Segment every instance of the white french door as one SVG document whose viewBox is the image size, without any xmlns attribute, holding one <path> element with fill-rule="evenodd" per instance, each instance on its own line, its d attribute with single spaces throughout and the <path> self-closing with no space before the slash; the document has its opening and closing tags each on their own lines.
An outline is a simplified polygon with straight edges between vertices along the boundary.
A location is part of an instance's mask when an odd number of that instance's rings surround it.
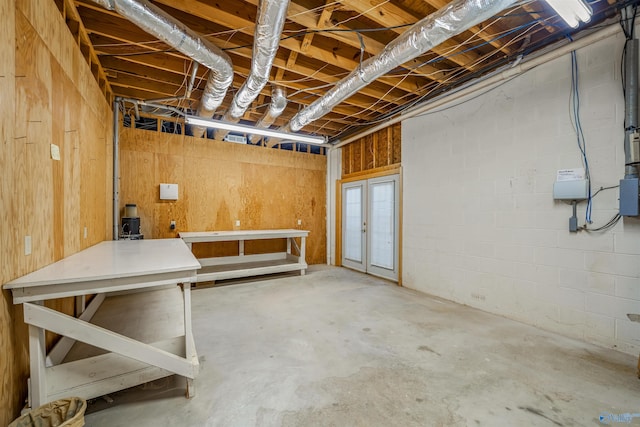
<svg viewBox="0 0 640 427">
<path fill-rule="evenodd" d="M 398 280 L 399 204 L 399 175 L 394 175 L 346 183 L 342 187 L 342 265 L 351 268 L 396 281 Z"/>
<path fill-rule="evenodd" d="M 366 272 L 366 196 L 367 190 L 366 181 L 358 181 L 350 183 L 343 184 L 342 193 L 342 203 L 343 207 L 342 220 L 342 230 L 343 234 L 342 239 L 342 265 L 348 267 L 361 271 Z"/>
</svg>

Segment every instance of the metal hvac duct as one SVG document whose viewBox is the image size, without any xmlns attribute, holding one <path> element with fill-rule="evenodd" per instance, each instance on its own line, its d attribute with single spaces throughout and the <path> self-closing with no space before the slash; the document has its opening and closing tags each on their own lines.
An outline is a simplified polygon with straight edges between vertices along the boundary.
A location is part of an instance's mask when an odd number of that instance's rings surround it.
<svg viewBox="0 0 640 427">
<path fill-rule="evenodd" d="M 207 40 L 156 6 L 145 0 L 92 0 L 109 10 L 115 11 L 148 33 L 156 37 L 192 59 L 210 69 L 210 74 L 202 95 L 197 113 L 199 117 L 210 118 L 222 102 L 233 79 L 233 69 L 231 61 L 227 54 Z M 195 137 L 201 137 L 206 129 L 202 127 L 194 127 L 193 132 Z"/>
<path fill-rule="evenodd" d="M 274 123 L 275 120 L 281 115 L 285 108 L 287 103 L 286 94 L 286 90 L 282 87 L 273 85 L 271 93 L 271 102 L 266 112 L 255 125 L 255 127 L 262 128 L 267 128 Z M 251 142 L 256 143 L 263 137 L 255 134 L 251 136 Z"/>
<path fill-rule="evenodd" d="M 269 80 L 269 76 L 273 61 L 276 55 L 288 8 L 289 0 L 260 0 L 258 8 L 258 15 L 256 21 L 251 68 L 248 78 L 236 94 L 223 120 L 234 123 L 238 122 L 251 103 L 260 93 Z M 222 140 L 229 131 L 216 131 L 216 139 Z"/>
<path fill-rule="evenodd" d="M 448 39 L 484 21 L 513 4 L 517 0 L 454 0 L 449 4 L 421 20 L 386 46 L 383 51 L 361 63 L 359 67 L 337 83 L 331 90 L 295 115 L 284 130 L 296 132 L 328 113 L 337 105 L 357 92 L 361 89 L 398 66 L 428 51 Z"/>
</svg>

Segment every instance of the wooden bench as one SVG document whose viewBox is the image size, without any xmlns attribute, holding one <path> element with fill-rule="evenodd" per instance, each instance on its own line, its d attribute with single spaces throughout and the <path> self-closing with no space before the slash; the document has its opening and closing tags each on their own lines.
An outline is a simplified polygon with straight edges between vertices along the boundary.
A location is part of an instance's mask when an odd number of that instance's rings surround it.
<svg viewBox="0 0 640 427">
<path fill-rule="evenodd" d="M 46 403 L 68 396 L 77 396 L 89 399 L 174 374 L 186 377 L 188 397 L 194 395 L 193 380 L 198 373 L 199 365 L 191 327 L 191 310 L 190 283 L 194 282 L 199 264 L 185 244 L 177 238 L 156 240 L 133 240 L 105 241 L 4 285 L 4 289 L 11 290 L 14 304 L 23 304 L 25 322 L 29 327 L 30 382 L 28 407 L 36 408 Z M 75 297 L 83 302 L 78 319 L 44 306 L 44 301 L 64 297 Z M 115 314 L 103 313 L 107 318 L 103 327 L 90 323 L 95 314 L 108 306 L 112 297 L 119 297 L 131 306 L 127 311 L 116 310 Z M 85 358 L 68 360 L 67 356 L 75 346 L 84 344 L 104 350 Z M 48 355 L 45 351 L 45 329 L 64 336 Z M 173 329 L 161 324 L 168 311 L 180 322 Z M 136 325 L 136 337 L 123 333 L 117 326 Z M 145 309 L 151 293 L 159 299 L 152 313 Z M 97 294 L 88 306 L 84 307 L 84 295 Z M 142 325 L 146 325 L 149 331 L 143 331 Z M 185 284 L 180 289 L 175 284 Z"/>
<path fill-rule="evenodd" d="M 305 243 L 309 230 L 283 229 L 270 230 L 213 231 L 209 232 L 181 232 L 179 235 L 191 249 L 193 243 L 207 243 L 231 241 L 238 241 L 239 252 L 237 256 L 227 256 L 197 259 L 203 267 L 197 272 L 197 282 L 211 281 L 278 273 L 284 272 L 299 271 L 303 276 L 308 266 L 305 260 Z M 283 239 L 287 241 L 286 252 L 280 252 L 246 255 L 244 251 L 245 241 L 273 239 Z M 295 238 L 301 238 L 301 243 L 298 248 Z M 291 252 L 295 247 L 297 255 Z"/>
</svg>

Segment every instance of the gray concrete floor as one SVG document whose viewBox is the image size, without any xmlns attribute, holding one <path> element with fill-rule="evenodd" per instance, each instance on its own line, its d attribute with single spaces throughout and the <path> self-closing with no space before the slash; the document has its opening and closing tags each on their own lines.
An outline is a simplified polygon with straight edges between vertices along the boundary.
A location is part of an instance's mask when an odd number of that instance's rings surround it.
<svg viewBox="0 0 640 427">
<path fill-rule="evenodd" d="M 284 277 L 193 291 L 193 328 L 201 365 L 194 399 L 184 399 L 184 380 L 173 377 L 111 395 L 112 404 L 99 399 L 92 402 L 85 420 L 88 426 L 503 426 L 571 426 L 604 425 L 599 419 L 600 414 L 640 414 L 640 381 L 636 376 L 636 358 L 553 334 L 510 320 L 399 287 L 391 283 L 345 269 L 315 265 L 306 276 Z M 640 417 L 632 419 L 631 425 L 640 425 Z"/>
</svg>

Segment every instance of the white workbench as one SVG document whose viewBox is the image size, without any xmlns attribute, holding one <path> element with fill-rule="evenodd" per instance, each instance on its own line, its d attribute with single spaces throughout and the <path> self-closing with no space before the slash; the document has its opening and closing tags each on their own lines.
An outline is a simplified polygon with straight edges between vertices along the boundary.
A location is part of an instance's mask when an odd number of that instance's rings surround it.
<svg viewBox="0 0 640 427">
<path fill-rule="evenodd" d="M 179 235 L 191 249 L 193 243 L 207 243 L 229 241 L 238 241 L 239 251 L 238 256 L 231 256 L 204 258 L 198 260 L 202 266 L 197 275 L 197 282 L 212 281 L 284 272 L 299 271 L 303 276 L 308 266 L 305 260 L 305 245 L 309 230 L 283 229 L 273 230 L 252 230 L 197 232 L 180 232 Z M 287 245 L 286 252 L 245 255 L 244 250 L 244 241 L 274 239 L 282 239 L 286 239 Z M 298 248 L 295 238 L 301 238 L 301 243 Z M 292 252 L 292 248 L 296 249 L 297 255 Z"/>
<path fill-rule="evenodd" d="M 12 291 L 14 304 L 24 304 L 24 318 L 29 327 L 30 377 L 29 407 L 35 408 L 47 402 L 70 396 L 92 398 L 174 374 L 187 377 L 187 396 L 194 395 L 193 382 L 199 366 L 191 329 L 191 310 L 190 289 L 200 265 L 184 242 L 179 239 L 162 239 L 157 240 L 133 240 L 105 241 L 6 284 L 4 288 Z M 170 337 L 151 342 L 137 340 L 89 322 L 107 296 L 116 296 L 143 308 L 150 291 L 158 291 L 164 294 L 163 304 L 173 305 L 174 313 L 177 305 L 183 317 L 180 321 L 179 332 Z M 81 299 L 90 294 L 97 294 L 77 319 L 43 306 L 44 300 L 74 296 Z M 76 341 L 108 351 L 86 359 L 63 362 Z M 45 329 L 64 336 L 49 355 L 45 355 Z M 128 313 L 121 313 L 114 323 L 126 324 Z M 157 325 L 152 318 L 145 323 L 159 330 L 162 326 L 159 317 Z M 185 284 L 180 292 L 176 284 Z M 157 339 L 161 334 L 150 334 Z"/>
</svg>

